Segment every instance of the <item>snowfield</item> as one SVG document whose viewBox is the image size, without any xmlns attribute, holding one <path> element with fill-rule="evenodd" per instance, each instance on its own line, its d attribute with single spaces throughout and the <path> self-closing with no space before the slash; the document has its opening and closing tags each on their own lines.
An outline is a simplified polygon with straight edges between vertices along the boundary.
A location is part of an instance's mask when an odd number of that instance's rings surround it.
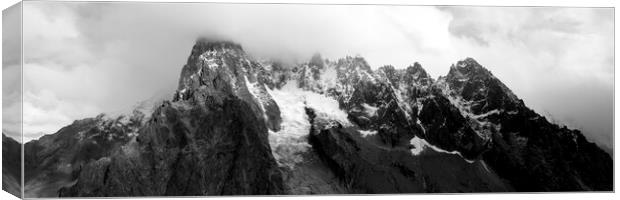
<svg viewBox="0 0 620 200">
<path fill-rule="evenodd" d="M 280 89 L 272 90 L 265 86 L 267 92 L 274 100 L 280 108 L 282 120 L 280 131 L 275 132 L 269 129 L 269 141 L 272 148 L 272 153 L 280 166 L 285 166 L 293 169 L 296 164 L 303 162 L 302 153 L 306 152 L 312 147 L 308 144 L 307 137 L 310 131 L 311 125 L 305 110 L 306 107 L 314 109 L 318 119 L 319 118 L 336 121 L 347 127 L 354 126 L 347 118 L 347 113 L 340 109 L 337 101 L 329 97 L 314 92 L 308 91 L 298 88 L 295 81 L 290 81 Z M 469 163 L 475 162 L 466 159 L 457 151 L 447 151 L 429 143 L 424 139 L 415 136 L 410 142 L 413 147 L 411 150 L 412 155 L 417 156 L 426 151 L 433 151 L 439 153 L 451 154 L 458 155 Z M 363 104 L 364 111 L 371 115 L 376 115 L 377 108 L 367 104 Z M 364 137 L 375 135 L 378 132 L 374 130 L 359 130 L 360 134 Z M 418 119 L 417 123 L 421 124 Z"/>
<path fill-rule="evenodd" d="M 272 148 L 272 152 L 279 165 L 294 168 L 295 164 L 303 161 L 301 153 L 306 152 L 310 147 L 307 140 L 311 125 L 305 111 L 305 107 L 313 108 L 318 118 L 322 118 L 337 121 L 346 127 L 352 126 L 351 122 L 347 119 L 347 114 L 340 109 L 337 101 L 326 96 L 316 93 L 302 90 L 296 86 L 295 82 L 289 82 L 280 89 L 271 90 L 267 87 L 267 91 L 273 98 L 279 107 L 281 112 L 282 122 L 280 131 L 276 132 L 269 130 L 269 141 Z"/>
<path fill-rule="evenodd" d="M 371 106 L 365 103 L 362 103 L 362 107 L 364 107 L 365 111 L 368 116 L 372 117 L 377 115 L 377 112 L 379 108 L 374 106 Z"/>
<path fill-rule="evenodd" d="M 376 135 L 377 133 L 377 131 L 375 130 L 359 130 L 359 133 L 364 137 L 373 136 L 371 135 Z"/>
</svg>

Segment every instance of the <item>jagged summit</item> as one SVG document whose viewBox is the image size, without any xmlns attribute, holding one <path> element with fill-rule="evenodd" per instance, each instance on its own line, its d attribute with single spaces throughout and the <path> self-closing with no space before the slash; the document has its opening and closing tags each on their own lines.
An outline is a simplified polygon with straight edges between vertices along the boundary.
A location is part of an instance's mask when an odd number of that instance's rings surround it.
<svg viewBox="0 0 620 200">
<path fill-rule="evenodd" d="M 481 65 L 474 59 L 470 57 L 466 57 L 465 59 L 457 62 L 457 65 L 461 65 L 474 66 L 480 66 L 481 68 Z"/>
<path fill-rule="evenodd" d="M 412 79 L 410 80 L 411 81 L 407 80 L 405 81 L 410 82 L 412 81 L 418 84 L 425 86 L 427 86 L 433 83 L 434 81 L 429 75 L 426 71 L 421 65 L 420 63 L 416 62 L 414 64 L 408 67 L 407 67 L 405 71 L 407 75 L 405 79 Z"/>
<path fill-rule="evenodd" d="M 230 94 L 237 93 L 241 85 L 245 83 L 244 77 L 251 79 L 252 82 L 256 81 L 257 71 L 263 70 L 261 65 L 257 62 L 253 61 L 243 50 L 240 45 L 232 42 L 224 41 L 215 41 L 202 38 L 197 40 L 188 59 L 187 64 L 183 67 L 179 81 L 178 90 L 174 100 L 183 99 L 187 99 L 192 96 L 197 97 L 193 93 L 199 92 L 205 95 L 213 95 L 213 93 L 219 93 Z"/>
<path fill-rule="evenodd" d="M 456 67 L 461 68 L 470 68 L 468 69 L 477 68 L 484 68 L 483 66 L 478 63 L 475 59 L 470 57 L 466 57 L 465 59 L 457 61 L 456 66 Z"/>
<path fill-rule="evenodd" d="M 442 77 L 438 84 L 442 87 L 445 94 L 457 98 L 463 104 L 461 107 L 471 108 L 471 112 L 477 115 L 482 114 L 496 110 L 512 110 L 522 106 L 523 102 L 503 83 L 488 70 L 472 58 L 468 58 L 457 62 L 456 66 L 452 65 L 449 72 L 446 77 Z"/>
<path fill-rule="evenodd" d="M 187 100 L 192 103 L 201 105 L 208 104 L 219 104 L 225 99 L 231 97 L 236 97 L 250 104 L 252 109 L 261 117 L 269 121 L 269 128 L 275 130 L 279 130 L 279 110 L 273 99 L 267 92 L 266 85 L 273 85 L 273 81 L 270 73 L 266 71 L 262 64 L 257 61 L 244 52 L 240 45 L 235 43 L 224 41 L 213 41 L 205 39 L 199 39 L 195 44 L 187 64 L 183 66 L 179 82 L 179 87 L 172 101 Z"/>
<path fill-rule="evenodd" d="M 187 63 L 195 63 L 200 61 L 200 56 L 207 52 L 211 52 L 211 54 L 218 52 L 233 52 L 237 54 L 244 53 L 242 47 L 238 44 L 230 41 L 220 40 L 216 40 L 205 38 L 198 38 L 192 48 L 192 50 L 188 58 Z"/>
<path fill-rule="evenodd" d="M 428 74 L 427 73 L 423 67 L 422 67 L 420 63 L 416 62 L 414 64 L 409 66 L 406 68 L 406 72 L 409 74 L 415 74 L 420 75 L 417 77 L 424 78 L 429 78 Z"/>
<path fill-rule="evenodd" d="M 393 87 L 401 91 L 403 96 L 407 97 L 412 95 L 416 96 L 420 91 L 425 90 L 434 83 L 434 81 L 422 66 L 417 62 L 411 65 L 404 69 L 396 69 L 394 66 L 390 65 L 383 66 L 376 70 L 377 76 L 383 77 L 388 80 Z M 417 94 L 411 94 L 412 92 Z"/>
<path fill-rule="evenodd" d="M 465 59 L 458 61 L 455 66 L 454 63 L 450 68 L 450 70 L 446 77 L 449 79 L 459 79 L 465 81 L 471 78 L 489 78 L 494 76 L 489 71 L 472 58 L 469 57 Z"/>
<path fill-rule="evenodd" d="M 355 57 L 349 56 L 344 57 L 346 58 L 342 58 L 337 61 L 337 65 L 341 68 L 345 68 L 349 70 L 363 70 L 368 72 L 372 71 L 372 70 L 370 66 L 363 57 L 359 56 L 353 56 Z"/>
</svg>

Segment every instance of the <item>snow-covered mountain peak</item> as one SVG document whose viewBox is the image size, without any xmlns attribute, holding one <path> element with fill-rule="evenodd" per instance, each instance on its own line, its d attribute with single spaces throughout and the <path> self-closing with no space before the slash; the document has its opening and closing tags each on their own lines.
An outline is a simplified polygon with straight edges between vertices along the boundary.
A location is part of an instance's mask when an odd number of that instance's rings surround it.
<svg viewBox="0 0 620 200">
<path fill-rule="evenodd" d="M 372 71 L 370 66 L 363 57 L 359 56 L 351 57 L 353 56 L 347 56 L 344 58 L 342 58 L 337 61 L 337 66 L 338 66 L 340 70 L 353 71 L 357 71 L 361 70 L 363 71 L 370 72 Z"/>
<path fill-rule="evenodd" d="M 448 79 L 458 79 L 461 81 L 467 81 L 473 78 L 490 78 L 494 76 L 489 71 L 472 58 L 468 58 L 458 61 L 456 65 L 452 65 L 449 72 L 447 76 Z"/>
<path fill-rule="evenodd" d="M 451 67 L 449 73 L 444 77 L 440 77 L 436 84 L 443 92 L 447 96 L 463 111 L 472 114 L 476 116 L 481 115 L 486 116 L 490 114 L 513 111 L 514 112 L 519 108 L 524 106 L 522 101 L 505 85 L 487 69 L 471 58 L 467 58 L 460 61 Z"/>
<path fill-rule="evenodd" d="M 175 101 L 180 99 L 187 100 L 196 92 L 201 92 L 208 96 L 216 95 L 216 93 L 229 94 L 236 94 L 245 88 L 246 78 L 251 82 L 255 82 L 259 81 L 261 86 L 268 80 L 261 76 L 266 76 L 265 71 L 261 64 L 256 61 L 244 52 L 240 45 L 231 42 L 223 41 L 213 41 L 206 39 L 199 39 L 194 46 L 187 63 L 183 68 L 181 74 L 177 93 L 175 96 Z"/>
<path fill-rule="evenodd" d="M 423 68 L 418 62 L 416 62 L 412 65 L 411 65 L 408 67 L 406 69 L 407 74 L 410 74 L 415 75 L 416 78 L 430 78 L 426 71 Z"/>
</svg>

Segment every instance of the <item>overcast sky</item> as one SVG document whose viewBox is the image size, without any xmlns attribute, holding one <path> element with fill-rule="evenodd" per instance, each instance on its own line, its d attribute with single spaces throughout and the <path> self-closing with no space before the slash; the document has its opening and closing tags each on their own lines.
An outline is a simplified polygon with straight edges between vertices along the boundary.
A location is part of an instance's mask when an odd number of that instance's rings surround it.
<svg viewBox="0 0 620 200">
<path fill-rule="evenodd" d="M 451 64 L 467 57 L 473 57 L 500 79 L 530 107 L 557 122 L 581 129 L 592 139 L 609 147 L 612 145 L 614 60 L 613 9 L 601 8 L 474 7 L 295 5 L 188 4 L 24 2 L 24 136 L 26 140 L 53 133 L 74 120 L 94 116 L 102 112 L 118 112 L 129 109 L 139 101 L 160 96 L 170 97 L 177 84 L 178 76 L 196 38 L 202 36 L 237 41 L 253 56 L 300 61 L 308 59 L 313 53 L 318 52 L 331 59 L 352 55 L 364 56 L 373 68 L 388 64 L 403 68 L 417 61 L 435 78 L 447 73 Z M 18 104 L 4 103 L 4 112 L 17 109 Z M 17 123 L 9 123 L 3 128 L 10 131 L 17 128 Z M 19 65 L 3 66 L 6 71 Z"/>
</svg>

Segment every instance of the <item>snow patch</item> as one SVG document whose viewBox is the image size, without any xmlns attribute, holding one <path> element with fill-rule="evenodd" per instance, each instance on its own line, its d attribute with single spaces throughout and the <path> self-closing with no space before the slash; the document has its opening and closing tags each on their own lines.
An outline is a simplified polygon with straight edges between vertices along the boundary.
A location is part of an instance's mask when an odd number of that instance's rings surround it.
<svg viewBox="0 0 620 200">
<path fill-rule="evenodd" d="M 422 131 L 423 134 L 426 135 L 426 130 L 424 126 L 420 120 L 421 119 L 417 118 L 416 121 L 417 124 L 421 127 Z"/>
<path fill-rule="evenodd" d="M 76 138 L 79 142 L 80 141 L 84 140 L 85 136 L 85 131 L 80 131 L 76 134 Z"/>
<path fill-rule="evenodd" d="M 263 68 L 267 71 L 272 71 L 273 67 L 272 69 L 272 64 L 262 64 Z"/>
<path fill-rule="evenodd" d="M 208 51 L 203 54 L 202 53 L 199 57 L 203 62 L 209 69 L 213 69 L 219 67 L 219 64 L 216 63 L 216 59 L 214 57 L 216 56 L 217 52 L 218 51 Z"/>
<path fill-rule="evenodd" d="M 391 84 L 389 84 L 390 87 L 393 92 L 391 93 L 395 95 L 397 101 L 396 103 L 399 108 L 403 111 L 405 115 L 407 120 L 411 120 L 412 119 L 409 113 L 410 113 L 411 109 L 408 104 L 404 103 L 405 102 L 399 91 L 400 90 L 395 89 L 393 85 Z M 403 103 L 404 105 L 404 106 L 402 105 Z"/>
<path fill-rule="evenodd" d="M 328 65 L 327 64 L 325 71 L 322 73 L 321 77 L 321 81 L 324 85 L 323 89 L 334 88 L 338 85 L 337 84 L 338 76 L 337 78 L 338 73 L 335 67 Z"/>
<path fill-rule="evenodd" d="M 363 75 L 368 78 L 371 83 L 376 84 L 377 82 L 376 78 L 372 75 L 366 71 L 363 71 Z M 359 69 L 358 70 L 359 72 Z"/>
<path fill-rule="evenodd" d="M 256 101 L 260 108 L 263 115 L 265 122 L 269 119 L 266 113 L 265 105 L 271 100 L 270 95 L 267 93 L 263 92 L 261 85 L 258 84 L 258 82 L 254 83 L 251 83 L 248 78 L 244 74 L 244 78 L 246 86 L 249 92 Z"/>
<path fill-rule="evenodd" d="M 424 105 L 419 101 L 416 102 L 417 108 L 417 116 L 419 117 L 424 107 Z"/>
<path fill-rule="evenodd" d="M 413 147 L 411 150 L 412 154 L 415 155 L 420 155 L 421 152 L 426 148 L 426 144 L 428 144 L 425 140 L 418 138 L 420 137 L 415 136 L 415 137 L 411 139 L 410 143 Z"/>
<path fill-rule="evenodd" d="M 431 149 L 436 152 L 441 153 L 457 155 L 464 159 L 464 160 L 469 163 L 473 163 L 476 161 L 469 160 L 464 158 L 460 152 L 456 151 L 447 151 L 440 148 L 429 143 L 424 139 L 422 139 L 416 136 L 410 140 L 410 144 L 414 147 L 411 150 L 411 151 L 413 155 L 420 155 L 423 151 L 427 149 Z"/>
<path fill-rule="evenodd" d="M 497 109 L 493 109 L 495 110 L 489 111 L 489 112 L 478 115 L 473 115 L 472 118 L 476 119 L 488 117 L 490 115 L 497 114 L 501 113 L 501 111 Z"/>
<path fill-rule="evenodd" d="M 377 112 L 379 108 L 374 106 L 370 106 L 369 104 L 363 103 L 361 104 L 365 111 L 368 116 L 372 117 L 377 115 Z"/>
<path fill-rule="evenodd" d="M 313 108 L 318 118 L 325 119 L 339 122 L 341 124 L 346 127 L 353 125 L 348 119 L 348 114 L 340 109 L 338 101 L 327 96 L 312 92 L 303 90 L 297 89 L 296 95 L 301 96 L 302 102 L 304 102 L 307 107 Z"/>
<path fill-rule="evenodd" d="M 371 135 L 376 135 L 377 133 L 377 131 L 375 130 L 359 130 L 359 133 L 364 137 L 373 136 Z"/>
</svg>

